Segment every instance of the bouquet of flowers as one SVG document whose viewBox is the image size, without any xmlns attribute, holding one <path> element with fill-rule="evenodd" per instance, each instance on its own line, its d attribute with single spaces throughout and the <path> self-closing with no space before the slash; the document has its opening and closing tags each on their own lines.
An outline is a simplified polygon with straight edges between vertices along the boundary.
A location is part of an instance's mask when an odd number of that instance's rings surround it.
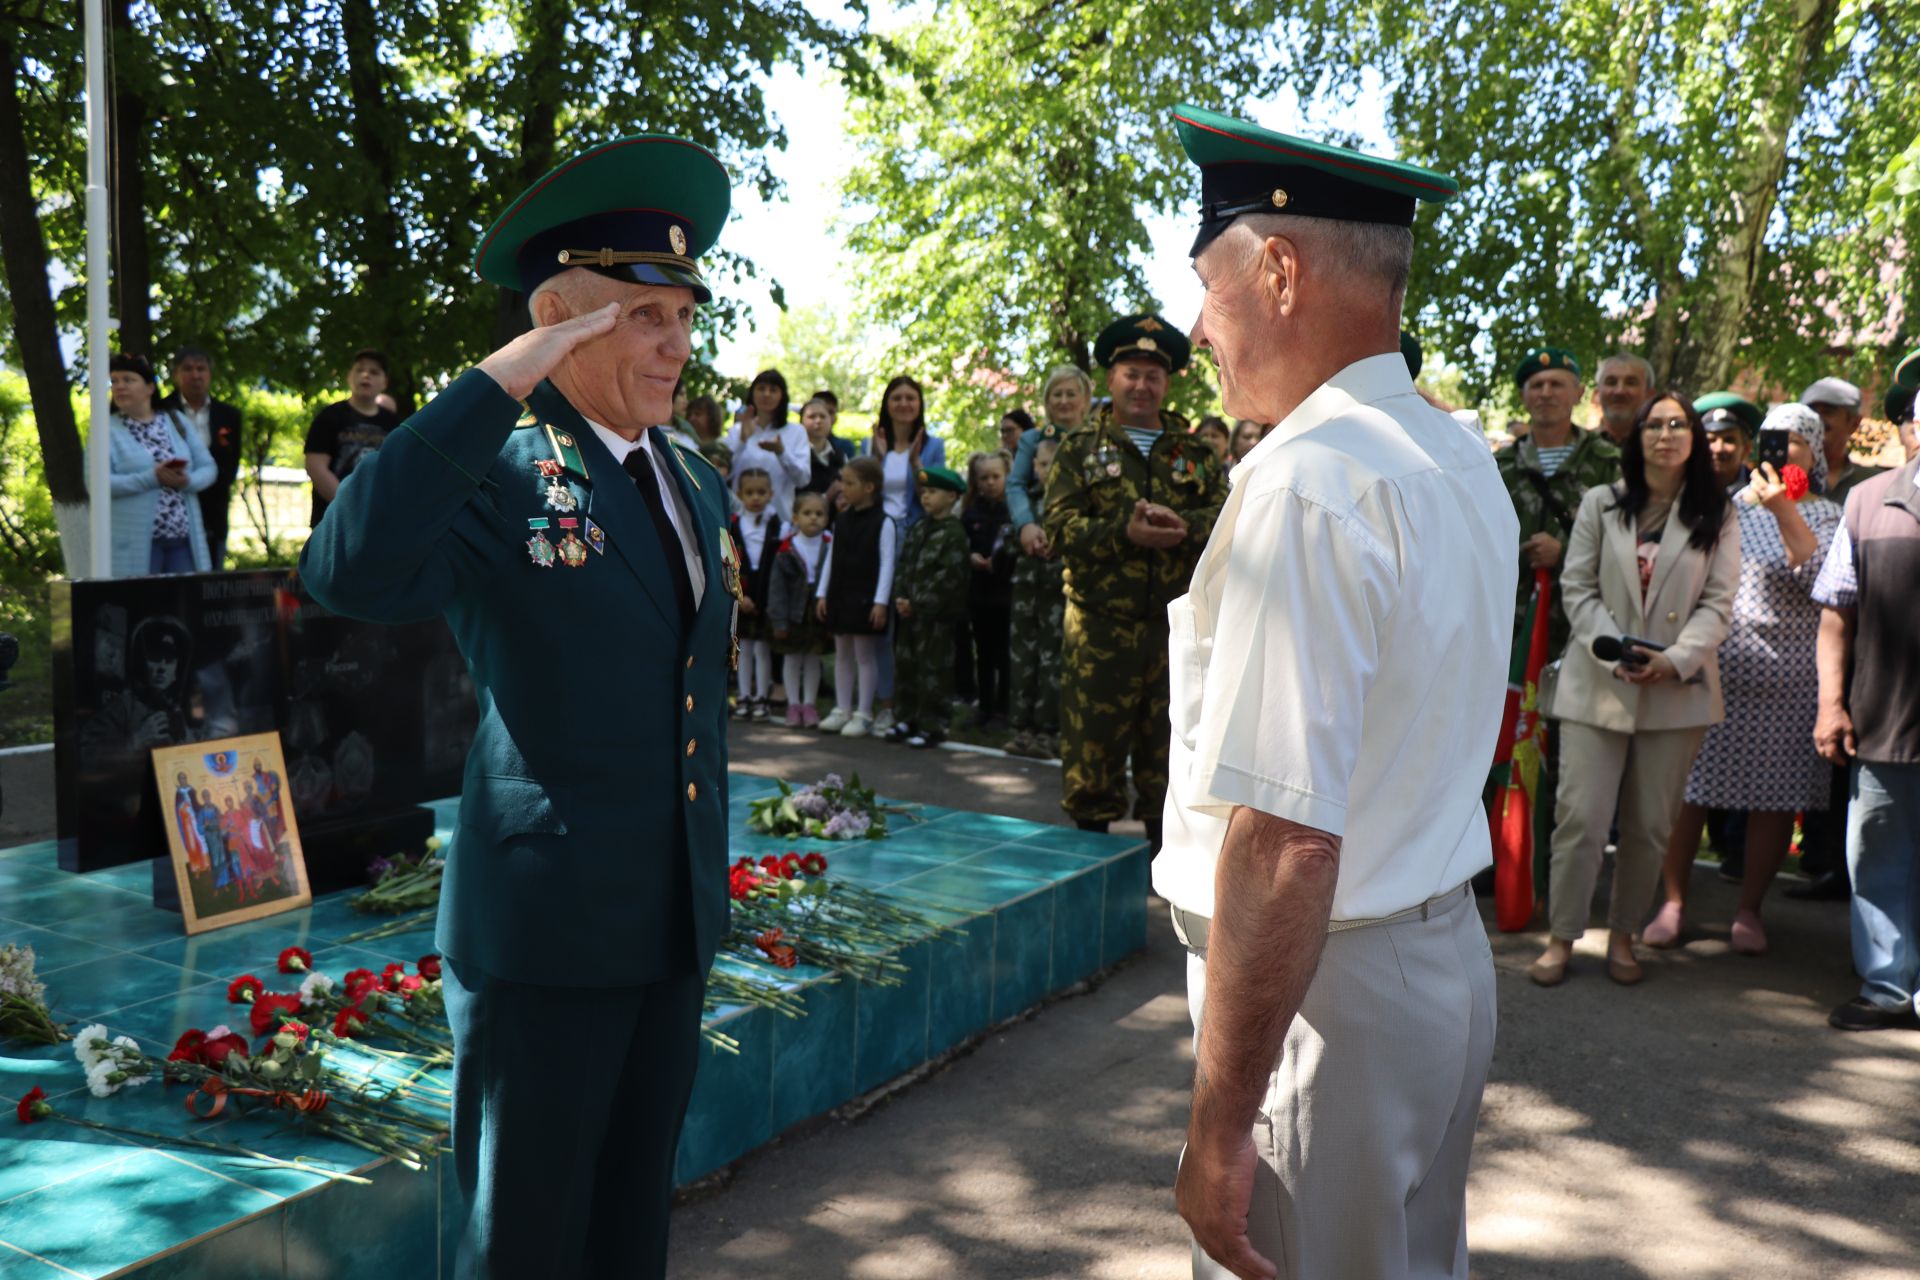
<svg viewBox="0 0 1920 1280">
<path fill-rule="evenodd" d="M 780 837 L 800 837 L 831 840 L 882 839 L 888 835 L 887 815 L 909 813 L 906 807 L 881 805 L 872 790 L 861 785 L 857 774 L 845 781 L 838 773 L 829 773 L 820 781 L 796 791 L 783 781 L 777 782 L 779 793 L 751 802 L 748 823 L 750 831 Z"/>
<path fill-rule="evenodd" d="M 57 1044 L 69 1038 L 61 1025 L 54 1022 L 46 1003 L 45 986 L 36 978 L 35 957 L 32 948 L 0 944 L 0 1037 L 17 1039 L 36 1043 Z"/>
<path fill-rule="evenodd" d="M 373 882 L 370 888 L 352 899 L 352 907 L 362 912 L 400 917 L 389 922 L 355 934 L 344 941 L 360 942 L 395 936 L 424 927 L 432 920 L 439 900 L 445 860 L 440 853 L 442 843 L 438 837 L 430 837 L 420 855 L 376 859 L 369 869 Z"/>
</svg>

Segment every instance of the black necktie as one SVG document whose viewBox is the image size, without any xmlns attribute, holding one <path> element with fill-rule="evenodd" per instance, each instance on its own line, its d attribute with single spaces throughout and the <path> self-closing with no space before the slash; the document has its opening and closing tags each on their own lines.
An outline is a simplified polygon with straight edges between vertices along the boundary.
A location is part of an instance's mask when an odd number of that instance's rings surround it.
<svg viewBox="0 0 1920 1280">
<path fill-rule="evenodd" d="M 643 446 L 630 450 L 622 466 L 633 478 L 653 524 L 663 554 L 668 560 L 667 570 L 674 587 L 683 629 L 694 614 L 694 604 L 683 544 L 664 506 L 665 498 L 648 449 Z"/>
</svg>

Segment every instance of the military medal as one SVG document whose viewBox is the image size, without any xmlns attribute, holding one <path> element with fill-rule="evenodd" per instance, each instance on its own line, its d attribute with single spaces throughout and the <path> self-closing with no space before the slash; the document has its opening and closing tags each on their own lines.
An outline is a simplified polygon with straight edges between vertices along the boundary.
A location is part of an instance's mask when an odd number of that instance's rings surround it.
<svg viewBox="0 0 1920 1280">
<path fill-rule="evenodd" d="M 598 554 L 604 555 L 606 547 L 606 536 L 603 529 L 589 518 L 584 518 L 584 528 L 587 544 Z"/>
<path fill-rule="evenodd" d="M 549 526 L 549 521 L 545 518 L 528 518 L 528 526 L 533 535 L 526 543 L 531 561 L 536 567 L 545 568 L 552 567 L 556 554 L 555 547 L 547 539 L 545 531 Z"/>
<path fill-rule="evenodd" d="M 574 531 L 579 525 L 578 518 L 562 517 L 555 522 L 560 529 L 564 530 L 565 534 L 558 548 L 558 555 L 562 563 L 569 567 L 580 567 L 587 562 L 587 548 Z"/>
<path fill-rule="evenodd" d="M 743 598 L 743 592 L 738 554 L 729 531 L 720 531 L 720 548 L 722 560 L 723 583 L 726 590 L 736 601 Z"/>
<path fill-rule="evenodd" d="M 561 479 L 555 478 L 549 485 L 545 494 L 545 501 L 549 507 L 562 511 L 574 511 L 578 505 L 577 500 Z"/>
</svg>

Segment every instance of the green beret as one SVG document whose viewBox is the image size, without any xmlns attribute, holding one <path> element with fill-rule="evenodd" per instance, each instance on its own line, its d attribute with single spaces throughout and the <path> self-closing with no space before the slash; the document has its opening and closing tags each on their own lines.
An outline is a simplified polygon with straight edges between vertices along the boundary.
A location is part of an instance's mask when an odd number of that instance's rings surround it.
<svg viewBox="0 0 1920 1280">
<path fill-rule="evenodd" d="M 1897 425 L 1913 419 L 1916 401 L 1916 393 L 1914 389 L 1904 388 L 1896 383 L 1886 390 L 1883 401 L 1884 417 Z"/>
<path fill-rule="evenodd" d="M 1399 340 L 1399 348 L 1407 367 L 1409 376 L 1417 378 L 1424 362 L 1423 348 L 1417 337 L 1402 329 Z"/>
<path fill-rule="evenodd" d="M 966 491 L 966 483 L 958 473 L 944 466 L 930 465 L 921 468 L 918 472 L 918 482 L 923 489 L 944 490 L 963 495 Z"/>
<path fill-rule="evenodd" d="M 570 268 L 584 268 L 612 278 L 644 284 L 690 287 L 702 303 L 712 297 L 696 262 L 716 241 L 730 210 L 730 178 L 720 161 L 706 148 L 675 136 L 646 134 L 621 138 L 592 148 L 562 163 L 514 200 L 487 231 L 476 254 L 475 268 L 482 277 L 513 291 L 530 292 L 548 278 Z"/>
<path fill-rule="evenodd" d="M 1189 254 L 1196 257 L 1240 215 L 1259 213 L 1412 226 L 1417 201 L 1444 203 L 1459 193 L 1458 182 L 1434 171 L 1264 129 L 1249 122 L 1182 103 L 1173 110 L 1175 124 L 1186 155 L 1201 169 L 1200 228 Z"/>
<path fill-rule="evenodd" d="M 1564 349 L 1550 346 L 1534 348 L 1514 369 L 1515 382 L 1523 388 L 1531 377 L 1543 371 L 1558 370 L 1571 373 L 1577 381 L 1582 378 L 1582 369 L 1575 356 Z"/>
<path fill-rule="evenodd" d="M 1171 372 L 1177 373 L 1187 366 L 1192 346 L 1183 331 L 1161 316 L 1149 313 L 1122 317 L 1109 324 L 1097 337 L 1093 352 L 1096 362 L 1110 370 L 1118 360 L 1143 355 L 1158 360 Z"/>
<path fill-rule="evenodd" d="M 1894 378 L 1896 385 L 1907 390 L 1920 390 L 1920 349 L 1915 349 L 1907 354 L 1895 367 Z"/>
<path fill-rule="evenodd" d="M 1710 432 L 1731 429 L 1734 425 L 1742 426 L 1750 434 L 1758 431 L 1764 418 L 1763 412 L 1752 402 L 1729 391 L 1721 391 L 1708 394 L 1695 400 L 1692 407 L 1705 419 L 1705 428 Z"/>
</svg>

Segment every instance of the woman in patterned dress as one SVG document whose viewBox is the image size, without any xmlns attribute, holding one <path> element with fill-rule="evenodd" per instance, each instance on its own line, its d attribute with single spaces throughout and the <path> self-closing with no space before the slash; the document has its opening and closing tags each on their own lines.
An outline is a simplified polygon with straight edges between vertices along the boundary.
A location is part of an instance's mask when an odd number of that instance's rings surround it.
<svg viewBox="0 0 1920 1280">
<path fill-rule="evenodd" d="M 112 516 L 112 571 L 115 577 L 209 571 L 211 562 L 199 505 L 191 496 L 211 486 L 217 478 L 216 464 L 196 434 L 182 426 L 171 411 L 158 407 L 156 377 L 144 358 L 118 354 L 109 360 L 113 406 L 109 430 Z"/>
<path fill-rule="evenodd" d="M 1673 830 L 1663 868 L 1665 902 L 1642 936 L 1648 946 L 1671 947 L 1678 942 L 1683 925 L 1688 881 L 1708 809 L 1748 811 L 1747 852 L 1739 904 L 1732 926 L 1732 948 L 1756 956 L 1768 949 L 1760 911 L 1770 885 L 1787 855 L 1797 813 L 1826 808 L 1831 774 L 1812 748 L 1817 707 L 1816 642 L 1821 611 L 1809 593 L 1843 514 L 1840 507 L 1821 496 L 1826 480 L 1822 421 L 1807 407 L 1792 403 L 1771 410 L 1762 427 L 1789 431 L 1789 462 L 1809 473 L 1809 490 L 1796 502 L 1768 466 L 1755 473 L 1751 487 L 1738 503 L 1742 553 L 1741 579 L 1719 660 L 1727 717 L 1708 731 L 1688 779 L 1683 810 Z"/>
</svg>

